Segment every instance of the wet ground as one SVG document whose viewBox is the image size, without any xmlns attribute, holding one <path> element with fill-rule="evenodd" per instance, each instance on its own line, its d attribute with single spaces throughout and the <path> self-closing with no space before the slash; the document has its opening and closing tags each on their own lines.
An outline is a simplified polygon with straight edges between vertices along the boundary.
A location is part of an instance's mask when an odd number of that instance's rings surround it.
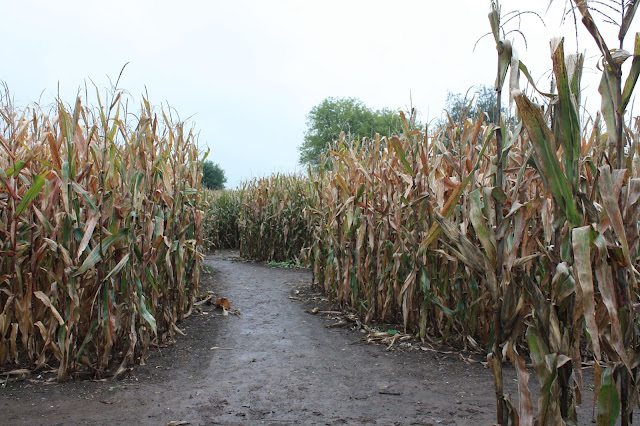
<svg viewBox="0 0 640 426">
<path fill-rule="evenodd" d="M 279 268 L 239 260 L 236 254 L 228 252 L 207 258 L 201 290 L 213 289 L 217 297 L 225 296 L 230 302 L 232 313 L 225 316 L 213 304 L 206 304 L 180 325 L 186 336 L 179 336 L 177 346 L 153 351 L 145 366 L 137 366 L 128 377 L 120 380 L 67 382 L 47 384 L 35 377 L 19 381 L 6 381 L 0 389 L 0 424 L 148 424 L 152 425 L 181 424 L 400 424 L 428 425 L 433 424 L 488 425 L 496 421 L 492 374 L 478 362 L 464 361 L 459 354 L 445 354 L 440 350 L 410 349 L 399 345 L 387 352 L 387 345 L 366 344 L 361 332 L 339 327 L 327 327 L 336 323 L 331 314 L 323 314 L 329 307 L 310 287 L 311 275 L 307 270 Z M 512 398 L 516 400 L 514 379 L 507 379 Z M 590 406 L 586 418 L 590 423 Z"/>
</svg>

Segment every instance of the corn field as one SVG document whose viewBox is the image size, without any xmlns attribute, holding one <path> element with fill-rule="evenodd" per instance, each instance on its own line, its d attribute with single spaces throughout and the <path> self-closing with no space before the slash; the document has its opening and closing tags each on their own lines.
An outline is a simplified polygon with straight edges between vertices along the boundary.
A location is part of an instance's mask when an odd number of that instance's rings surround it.
<svg viewBox="0 0 640 426">
<path fill-rule="evenodd" d="M 239 218 L 240 246 L 240 256 L 260 261 L 270 261 L 281 262 L 290 260 L 299 263 L 301 258 L 301 249 L 308 243 L 310 236 L 309 229 L 304 218 L 304 210 L 307 206 L 306 195 L 309 191 L 307 178 L 295 175 L 275 175 L 270 177 L 255 179 L 244 184 L 241 190 L 241 206 Z"/>
<path fill-rule="evenodd" d="M 203 212 L 198 190 L 202 174 L 194 134 L 162 112 L 157 114 L 145 98 L 137 115 L 128 114 L 120 92 L 115 92 L 102 104 L 99 94 L 97 108 L 85 107 L 79 97 L 73 109 L 59 103 L 50 117 L 35 104 L 19 111 L 11 105 L 8 92 L 0 101 L 0 253 L 0 366 L 29 363 L 34 370 L 56 365 L 59 380 L 65 380 L 70 374 L 88 372 L 93 376 L 118 375 L 134 362 L 143 363 L 150 345 L 171 339 L 178 330 L 176 323 L 189 314 L 197 291 L 202 259 L 201 253 Z"/>
<path fill-rule="evenodd" d="M 617 299 L 621 296 L 616 280 L 632 280 L 628 265 L 638 266 L 640 179 L 640 120 L 627 132 L 634 145 L 625 161 L 629 169 L 612 169 L 605 163 L 614 150 L 596 121 L 580 131 L 580 192 L 576 198 L 582 205 L 577 226 L 572 228 L 537 166 L 531 138 L 521 125 L 504 133 L 508 154 L 505 159 L 505 190 L 495 188 L 495 126 L 478 117 L 464 121 L 463 127 L 447 126 L 429 136 L 419 133 L 352 144 L 342 140 L 332 153 L 332 169 L 310 179 L 307 193 L 296 184 L 288 191 L 306 194 L 304 213 L 311 234 L 300 233 L 294 245 L 303 249 L 289 254 L 289 259 L 301 257 L 310 263 L 316 281 L 336 304 L 359 311 L 365 321 L 404 322 L 405 328 L 423 338 L 437 336 L 451 345 L 489 353 L 490 364 L 499 378 L 493 351 L 495 345 L 515 365 L 519 382 L 518 405 L 505 395 L 507 424 L 533 418 L 533 398 L 528 388 L 529 373 L 523 355 L 528 355 L 543 386 L 538 402 L 539 424 L 562 423 L 564 417 L 575 416 L 575 406 L 581 401 L 583 359 L 596 369 L 596 392 L 602 419 L 611 417 L 622 398 L 614 378 L 637 356 L 633 328 L 625 328 L 620 315 L 627 311 L 637 325 L 637 303 L 625 310 Z M 254 181 L 255 186 L 266 185 L 259 194 L 271 193 L 280 209 L 257 212 L 259 205 L 268 206 L 245 194 L 244 206 L 254 206 L 254 228 L 259 242 L 249 246 L 241 228 L 241 243 L 253 248 L 242 257 L 265 260 L 282 247 L 282 240 L 268 238 L 276 215 L 278 224 L 296 223 L 300 211 L 289 205 L 291 197 L 276 198 L 287 191 L 269 192 L 270 180 Z M 499 240 L 504 241 L 502 277 L 495 274 Z M 502 225 L 495 229 L 495 200 L 501 201 L 504 215 Z M 632 261 L 627 264 L 618 235 L 624 235 Z M 588 352 L 579 350 L 588 343 Z M 527 102 L 523 94 L 517 102 Z"/>
<path fill-rule="evenodd" d="M 206 210 L 204 222 L 204 250 L 209 251 L 224 249 L 238 249 L 240 244 L 239 218 L 241 206 L 241 191 L 235 190 L 224 190 L 214 191 L 202 188 L 203 200 L 206 204 Z"/>
<path fill-rule="evenodd" d="M 583 390 L 582 370 L 585 365 L 594 369 L 598 424 L 632 424 L 632 411 L 638 400 L 640 310 L 638 280 L 640 264 L 640 118 L 624 118 L 640 71 L 640 33 L 635 35 L 633 53 L 607 47 L 586 2 L 574 1 L 575 10 L 602 53 L 601 111 L 589 117 L 581 110 L 583 55 L 565 55 L 563 39 L 551 40 L 552 93 L 540 91 L 504 34 L 499 2 L 493 2 L 489 18 L 498 53 L 498 71 L 495 86 L 500 106 L 504 83 L 516 106 L 517 124 L 508 128 L 504 120 L 486 124 L 484 115 L 429 131 L 413 131 L 402 115 L 405 131 L 401 136 L 334 143 L 327 169 L 309 177 L 306 193 L 301 182 L 278 178 L 277 191 L 269 180 L 254 181 L 242 204 L 253 208 L 252 223 L 241 226 L 241 255 L 267 261 L 288 242 L 272 232 L 298 222 L 300 211 L 304 211 L 309 233 L 299 232 L 289 258 L 297 256 L 300 246 L 317 282 L 337 304 L 357 310 L 366 321 L 398 321 L 421 337 L 437 335 L 450 344 L 485 351 L 494 378 L 498 424 L 575 424 Z M 511 361 L 517 374 L 518 390 L 514 398 L 504 393 L 502 363 Z M 619 36 L 620 46 L 632 20 L 637 3 L 623 4 Z M 541 385 L 536 405 L 529 389 L 528 356 Z M 625 79 L 620 65 L 630 57 L 633 63 Z M 528 94 L 520 90 L 520 77 L 527 80 Z M 304 207 L 300 201 L 289 194 L 306 194 Z"/>
</svg>

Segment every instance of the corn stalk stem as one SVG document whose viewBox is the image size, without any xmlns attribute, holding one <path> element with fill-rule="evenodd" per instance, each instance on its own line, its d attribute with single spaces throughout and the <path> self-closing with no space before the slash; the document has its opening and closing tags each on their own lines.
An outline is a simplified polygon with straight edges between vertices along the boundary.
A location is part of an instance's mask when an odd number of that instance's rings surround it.
<svg viewBox="0 0 640 426">
<path fill-rule="evenodd" d="M 501 310 L 501 303 L 499 297 L 493 310 L 494 334 L 494 341 L 492 351 L 494 356 L 498 361 L 496 364 L 496 372 L 499 376 L 496 381 L 497 412 L 499 424 L 508 424 L 508 410 L 503 395 L 502 382 L 503 384 L 502 369 L 502 352 L 500 346 L 502 341 Z M 504 174 L 502 154 L 503 150 L 502 119 L 501 108 L 502 86 L 500 85 L 496 90 L 496 105 L 497 107 L 495 137 L 496 135 L 496 172 L 495 183 L 496 187 L 503 189 L 504 183 Z M 496 259 L 495 271 L 498 285 L 501 286 L 502 280 L 502 271 L 504 255 L 504 245 L 501 237 L 497 236 Z M 496 225 L 495 229 L 500 229 L 503 219 L 503 206 L 501 201 L 497 198 L 494 199 L 496 218 Z M 500 67 L 500 57 L 498 57 L 498 63 Z"/>
</svg>

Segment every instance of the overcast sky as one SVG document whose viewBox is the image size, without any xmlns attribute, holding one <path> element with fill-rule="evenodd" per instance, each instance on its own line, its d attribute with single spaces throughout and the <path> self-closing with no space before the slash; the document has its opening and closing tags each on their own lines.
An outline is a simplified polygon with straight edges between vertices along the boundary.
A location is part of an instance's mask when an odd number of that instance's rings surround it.
<svg viewBox="0 0 640 426">
<path fill-rule="evenodd" d="M 73 104 L 76 94 L 90 79 L 100 88 L 110 87 L 125 63 L 129 62 L 120 83 L 138 101 L 147 88 L 152 104 L 168 103 L 199 130 L 199 146 L 211 149 L 210 159 L 220 164 L 228 178 L 228 188 L 256 176 L 300 170 L 297 147 L 302 143 L 307 112 L 327 97 L 356 97 L 372 108 L 406 108 L 412 103 L 419 110 L 422 123 L 441 116 L 448 90 L 457 94 L 479 84 L 494 84 L 497 60 L 492 36 L 483 38 L 474 49 L 475 42 L 490 29 L 487 17 L 490 0 L 427 1 L 411 0 L 208 0 L 118 0 L 100 1 L 0 0 L 0 39 L 4 40 L 0 80 L 7 84 L 18 106 L 37 101 L 48 105 L 59 93 L 65 103 Z M 575 50 L 574 24 L 559 27 L 564 0 L 554 0 L 554 6 L 547 14 L 548 1 L 502 0 L 503 13 L 516 9 L 537 11 L 546 22 L 546 28 L 533 14 L 523 17 L 520 24 L 529 46 L 514 32 L 509 37 L 534 76 L 548 87 L 545 73 L 550 70 L 549 37 L 566 35 L 567 51 Z M 582 33 L 579 49 L 587 52 L 587 73 L 597 82 L 595 66 L 597 59 L 592 38 Z M 639 17 L 629 33 L 626 49 L 632 51 L 633 32 L 640 31 Z M 586 86 L 588 98 L 597 99 L 595 83 Z"/>
</svg>

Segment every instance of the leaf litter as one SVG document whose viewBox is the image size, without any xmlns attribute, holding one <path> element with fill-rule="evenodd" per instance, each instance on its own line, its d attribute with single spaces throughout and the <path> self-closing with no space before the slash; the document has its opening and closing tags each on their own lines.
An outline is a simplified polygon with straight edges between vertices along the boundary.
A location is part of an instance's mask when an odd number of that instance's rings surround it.
<svg viewBox="0 0 640 426">
<path fill-rule="evenodd" d="M 416 335 L 405 333 L 389 327 L 391 324 L 370 325 L 362 322 L 356 313 L 338 310 L 322 310 L 318 305 L 305 311 L 313 315 L 325 315 L 327 320 L 334 321 L 324 326 L 328 328 L 348 328 L 352 331 L 358 331 L 365 335 L 355 342 L 363 341 L 369 344 L 378 344 L 386 346 L 385 352 L 398 349 L 405 350 L 431 352 L 441 355 L 448 356 L 452 355 L 460 357 L 462 361 L 468 364 L 473 363 L 479 363 L 487 367 L 486 362 L 472 358 L 473 354 L 483 354 L 482 350 L 473 338 L 468 337 L 467 348 L 471 353 L 467 356 L 454 348 L 450 350 L 442 349 L 442 342 L 434 342 L 427 336 L 423 339 L 419 339 Z M 288 299 L 309 303 L 313 302 L 328 303 L 328 299 L 319 293 L 310 292 L 306 290 L 294 290 L 295 296 L 289 296 Z"/>
</svg>

